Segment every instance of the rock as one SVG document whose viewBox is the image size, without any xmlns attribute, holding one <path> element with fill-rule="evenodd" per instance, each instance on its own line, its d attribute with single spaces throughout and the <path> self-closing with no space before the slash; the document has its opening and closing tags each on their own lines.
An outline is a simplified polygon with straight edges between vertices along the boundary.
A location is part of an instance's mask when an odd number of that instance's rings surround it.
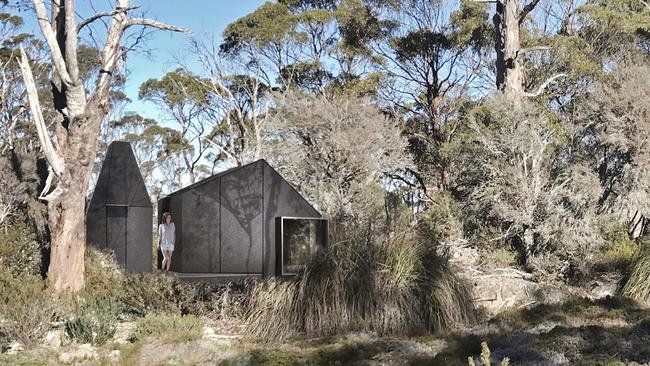
<svg viewBox="0 0 650 366">
<path fill-rule="evenodd" d="M 208 326 L 205 326 L 203 332 L 203 337 L 213 337 L 215 336 L 215 332 L 214 329 Z"/>
<path fill-rule="evenodd" d="M 62 329 L 54 329 L 49 331 L 48 331 L 45 337 L 44 344 L 47 347 L 54 348 L 58 348 L 62 346 L 64 337 L 64 333 Z"/>
<path fill-rule="evenodd" d="M 121 353 L 120 350 L 112 350 L 108 355 L 109 360 L 115 362 L 119 361 Z"/>
<path fill-rule="evenodd" d="M 96 350 L 92 345 L 88 344 L 83 344 L 78 346 L 74 349 L 60 353 L 58 358 L 61 363 L 68 364 L 72 363 L 76 361 L 98 359 L 98 354 Z"/>
<path fill-rule="evenodd" d="M 6 353 L 9 354 L 15 354 L 23 350 L 23 349 L 22 345 L 18 342 L 16 341 L 14 341 L 9 344 L 9 348 Z"/>
<path fill-rule="evenodd" d="M 617 291 L 619 287 L 619 284 L 622 279 L 622 275 L 618 274 L 610 273 L 612 274 L 606 274 L 601 276 L 588 284 L 588 288 L 589 294 L 592 299 L 597 299 L 604 298 L 608 296 L 612 297 L 617 295 Z"/>
<path fill-rule="evenodd" d="M 129 338 L 132 332 L 135 327 L 135 322 L 119 322 L 116 327 L 116 331 L 113 337 L 113 341 L 117 343 L 124 344 L 129 343 Z"/>
</svg>

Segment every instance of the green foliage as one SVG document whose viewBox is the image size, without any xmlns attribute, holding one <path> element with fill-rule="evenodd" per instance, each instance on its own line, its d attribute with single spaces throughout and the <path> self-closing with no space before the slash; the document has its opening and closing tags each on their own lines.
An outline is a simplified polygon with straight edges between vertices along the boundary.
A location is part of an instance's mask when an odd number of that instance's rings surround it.
<svg viewBox="0 0 650 366">
<path fill-rule="evenodd" d="M 23 274 L 32 275 L 36 275 L 40 274 L 41 264 L 41 246 L 37 240 L 37 236 L 32 227 L 22 220 L 17 220 L 14 224 L 4 229 L 0 229 L 0 267 L 2 267 L 13 275 L 18 277 Z"/>
<path fill-rule="evenodd" d="M 216 88 L 209 79 L 202 78 L 187 72 L 181 69 L 177 69 L 164 75 L 162 79 L 150 79 L 146 81 L 140 86 L 138 96 L 141 99 L 152 101 L 159 101 L 163 103 L 173 110 L 177 109 L 181 109 L 187 106 L 205 107 L 212 101 L 213 93 Z"/>
<path fill-rule="evenodd" d="M 228 25 L 223 33 L 223 41 L 220 47 L 221 53 L 228 55 L 236 55 L 244 48 L 249 45 L 256 47 L 262 48 L 283 43 L 287 36 L 298 22 L 298 18 L 290 12 L 286 4 L 278 3 L 273 3 L 267 2 L 251 13 L 243 17 Z"/>
<path fill-rule="evenodd" d="M 314 256 L 304 272 L 291 279 L 270 279 L 257 286 L 253 291 L 248 319 L 248 333 L 254 337 L 269 339 L 281 339 L 303 333 L 310 335 L 326 335 L 355 330 L 375 331 L 381 334 L 396 333 L 417 333 L 442 329 L 454 324 L 471 321 L 474 315 L 469 287 L 454 274 L 454 270 L 436 250 L 435 245 L 423 243 L 407 232 L 375 242 L 353 237 L 333 245 Z"/>
<path fill-rule="evenodd" d="M 138 320 L 134 330 L 130 337 L 130 341 L 135 341 L 144 340 L 148 338 L 153 338 L 161 340 L 166 343 L 175 343 L 193 341 L 200 339 L 203 333 L 203 323 L 197 318 L 191 315 L 183 316 L 175 315 L 171 315 L 164 313 L 152 313 Z"/>
<path fill-rule="evenodd" d="M 641 253 L 641 248 L 639 244 L 630 238 L 625 226 L 620 224 L 615 224 L 604 230 L 603 234 L 606 243 L 600 252 L 596 255 L 595 262 L 596 269 L 609 270 L 626 270 L 629 266 L 635 262 Z"/>
<path fill-rule="evenodd" d="M 45 335 L 51 328 L 51 321 L 57 308 L 51 296 L 45 289 L 45 283 L 38 277 L 26 274 L 17 277 L 0 268 L 0 318 L 4 320 L 2 324 L 2 331 L 11 339 L 17 341 L 26 347 L 30 347 L 42 340 Z"/>
<path fill-rule="evenodd" d="M 507 248 L 495 247 L 497 248 L 487 248 L 486 250 L 482 251 L 479 260 L 479 266 L 486 268 L 509 268 L 516 267 L 518 263 L 517 253 Z"/>
<path fill-rule="evenodd" d="M 114 256 L 110 253 L 105 252 L 92 246 L 87 246 L 84 258 L 85 262 L 85 283 L 82 295 L 89 298 L 102 299 L 121 301 L 124 295 L 124 274 L 115 260 Z"/>
<path fill-rule="evenodd" d="M 110 299 L 98 298 L 81 298 L 76 304 L 74 316 L 65 323 L 65 330 L 69 337 L 79 343 L 90 343 L 96 345 L 102 345 L 112 338 L 115 333 L 118 320 L 124 306 L 120 303 Z"/>
</svg>

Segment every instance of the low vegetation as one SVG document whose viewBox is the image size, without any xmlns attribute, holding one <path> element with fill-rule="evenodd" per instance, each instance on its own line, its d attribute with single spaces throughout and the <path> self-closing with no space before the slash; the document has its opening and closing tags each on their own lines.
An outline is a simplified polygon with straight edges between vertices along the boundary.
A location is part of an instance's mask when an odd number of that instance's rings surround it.
<svg viewBox="0 0 650 366">
<path fill-rule="evenodd" d="M 249 326 L 248 331 L 251 336 L 268 340 L 282 339 L 303 333 L 312 336 L 320 336 L 355 331 L 373 331 L 379 334 L 410 334 L 439 330 L 475 319 L 470 288 L 457 275 L 444 256 L 438 253 L 433 243 L 419 242 L 423 238 L 407 233 L 377 240 L 355 238 L 337 243 L 315 256 L 304 272 L 290 279 L 271 279 L 260 284 L 253 290 L 248 320 Z"/>
<path fill-rule="evenodd" d="M 147 315 L 136 322 L 135 328 L 129 339 L 132 341 L 140 341 L 148 338 L 152 338 L 160 340 L 166 343 L 174 343 L 194 341 L 200 339 L 203 334 L 203 322 L 191 315 L 185 316 L 175 315 L 171 315 L 163 313 L 153 313 Z"/>
<path fill-rule="evenodd" d="M 51 328 L 51 323 L 57 310 L 57 306 L 50 294 L 45 288 L 45 283 L 38 277 L 31 275 L 26 275 L 16 278 L 4 269 L 0 269 L 0 315 L 2 332 L 11 340 L 16 340 L 26 347 L 30 347 L 39 343 Z"/>
<path fill-rule="evenodd" d="M 636 261 L 632 266 L 627 281 L 624 286 L 622 291 L 623 295 L 647 305 L 650 304 L 650 238 L 646 237 L 642 242 L 642 250 Z"/>
<path fill-rule="evenodd" d="M 73 340 L 79 343 L 90 343 L 94 345 L 101 345 L 112 339 L 115 333 L 117 324 L 119 317 L 123 310 L 123 305 L 111 299 L 95 298 L 83 298 L 76 303 L 74 314 L 65 324 L 65 329 L 68 336 Z"/>
</svg>

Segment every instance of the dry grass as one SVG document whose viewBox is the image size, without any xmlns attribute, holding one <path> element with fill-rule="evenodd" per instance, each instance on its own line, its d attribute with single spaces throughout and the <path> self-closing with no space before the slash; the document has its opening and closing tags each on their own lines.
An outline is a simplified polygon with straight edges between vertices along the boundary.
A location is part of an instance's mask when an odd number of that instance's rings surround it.
<svg viewBox="0 0 650 366">
<path fill-rule="evenodd" d="M 622 290 L 622 295 L 650 306 L 650 238 L 646 236 L 640 241 L 641 247 L 641 253 L 636 261 L 632 266 L 629 275 L 629 277 Z"/>
<path fill-rule="evenodd" d="M 253 291 L 250 306 L 247 331 L 250 336 L 267 340 L 282 339 L 300 334 L 311 336 L 320 336 L 360 330 L 377 332 L 379 334 L 418 333 L 437 330 L 457 323 L 471 321 L 475 316 L 469 288 L 457 276 L 444 257 L 438 254 L 434 248 L 420 242 L 408 233 L 375 243 L 364 240 L 352 240 L 336 244 L 316 255 L 302 274 L 289 279 L 271 279 L 261 283 Z"/>
</svg>

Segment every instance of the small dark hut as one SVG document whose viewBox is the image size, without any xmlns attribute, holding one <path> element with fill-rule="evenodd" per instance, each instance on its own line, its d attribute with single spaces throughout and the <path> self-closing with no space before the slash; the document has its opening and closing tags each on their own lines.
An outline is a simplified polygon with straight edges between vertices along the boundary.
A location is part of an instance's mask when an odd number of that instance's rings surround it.
<svg viewBox="0 0 650 366">
<path fill-rule="evenodd" d="M 176 244 L 170 270 L 178 273 L 180 277 L 213 277 L 234 278 L 256 276 L 288 275 L 297 272 L 312 253 L 320 247 L 327 245 L 327 222 L 315 208 L 311 205 L 264 160 L 259 160 L 249 164 L 234 168 L 212 176 L 168 195 L 158 202 L 158 223 L 161 222 L 162 212 L 170 211 L 176 228 Z M 162 254 L 159 250 L 158 258 L 159 268 L 162 260 Z"/>
<path fill-rule="evenodd" d="M 88 206 L 86 221 L 87 244 L 104 249 L 110 249 L 114 252 L 117 262 L 127 270 L 133 272 L 152 272 L 152 248 L 153 208 L 139 168 L 129 143 L 117 141 L 110 144 L 97 181 L 93 195 Z"/>
</svg>

